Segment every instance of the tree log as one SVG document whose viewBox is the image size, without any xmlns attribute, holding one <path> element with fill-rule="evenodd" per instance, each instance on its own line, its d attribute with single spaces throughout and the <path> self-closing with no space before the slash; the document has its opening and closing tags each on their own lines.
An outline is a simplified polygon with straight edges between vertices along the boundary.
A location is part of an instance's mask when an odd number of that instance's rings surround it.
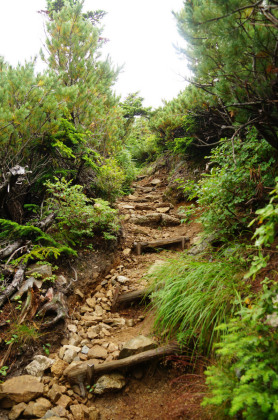
<svg viewBox="0 0 278 420">
<path fill-rule="evenodd" d="M 6 287 L 6 288 L 3 292 L 0 297 L 0 308 L 1 308 L 8 298 L 13 294 L 19 289 L 23 281 L 26 267 L 26 264 L 21 264 L 23 265 L 20 265 L 17 271 L 14 276 L 12 283 Z"/>
<path fill-rule="evenodd" d="M 98 365 L 94 365 L 93 360 L 89 360 L 73 367 L 70 366 L 65 370 L 64 375 L 68 379 L 71 384 L 79 384 L 82 393 L 82 387 L 84 390 L 84 382 L 91 378 L 93 379 L 98 376 L 117 370 L 127 369 L 142 363 L 149 362 L 156 359 L 169 355 L 173 353 L 180 352 L 180 346 L 176 343 L 172 343 L 167 345 L 150 350 L 131 356 L 121 359 L 105 363 Z"/>
<path fill-rule="evenodd" d="M 111 306 L 111 311 L 113 311 L 121 304 L 129 304 L 133 302 L 140 301 L 145 298 L 150 294 L 150 290 L 147 288 L 143 289 L 130 292 L 125 293 L 121 295 L 119 295 L 113 304 L 112 308 Z"/>
<path fill-rule="evenodd" d="M 182 250 L 184 250 L 185 246 L 185 242 L 190 240 L 187 237 L 183 236 L 179 237 L 178 237 L 166 239 L 161 239 L 149 242 L 134 242 L 134 245 L 136 249 L 136 253 L 137 255 L 141 255 L 142 249 L 145 248 L 156 248 L 163 247 L 169 245 L 176 244 L 180 244 Z"/>
</svg>

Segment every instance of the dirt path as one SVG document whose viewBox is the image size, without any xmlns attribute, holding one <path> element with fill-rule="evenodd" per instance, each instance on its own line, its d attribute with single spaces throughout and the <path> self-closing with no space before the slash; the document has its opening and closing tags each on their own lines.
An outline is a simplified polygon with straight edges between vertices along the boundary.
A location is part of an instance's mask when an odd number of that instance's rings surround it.
<svg viewBox="0 0 278 420">
<path fill-rule="evenodd" d="M 131 419 L 146 420 L 197 419 L 202 420 L 211 419 L 200 408 L 204 383 L 202 372 L 185 371 L 182 360 L 167 363 L 153 362 L 139 365 L 123 372 L 125 385 L 120 391 L 95 395 L 93 390 L 84 396 L 79 385 L 67 382 L 67 369 L 73 369 L 82 362 L 89 361 L 95 366 L 117 360 L 125 342 L 142 335 L 150 338 L 160 346 L 162 339 L 153 332 L 153 313 L 142 305 L 134 304 L 125 307 L 121 305 L 115 306 L 116 300 L 124 294 L 147 288 L 148 281 L 145 275 L 154 264 L 158 264 L 181 250 L 183 246 L 188 247 L 192 244 L 200 231 L 200 227 L 197 223 L 181 224 L 178 207 L 164 201 L 164 193 L 167 182 L 166 174 L 162 170 L 153 176 L 143 178 L 134 183 L 134 193 L 119 200 L 117 204 L 122 218 L 123 232 L 123 242 L 117 264 L 92 292 L 87 295 L 87 290 L 75 290 L 75 294 L 79 294 L 80 302 L 72 309 L 67 325 L 67 336 L 62 341 L 58 351 L 50 355 L 55 361 L 51 368 L 51 376 L 43 376 L 44 390 L 43 397 L 51 403 L 51 407 L 42 418 L 63 418 L 74 420 L 85 418 L 107 420 L 127 420 Z M 31 401 L 26 408 L 27 414 L 22 413 L 23 419 L 32 412 Z M 174 238 L 185 238 L 165 246 L 165 242 L 170 242 Z M 154 241 L 159 241 L 160 245 L 152 248 Z M 90 416 L 84 414 L 89 408 Z"/>
<path fill-rule="evenodd" d="M 180 251 L 181 247 L 179 243 L 159 248 L 159 253 L 147 248 L 143 250 L 142 255 L 136 255 L 136 249 L 134 244 L 142 242 L 152 242 L 156 240 L 165 240 L 184 236 L 188 239 L 185 246 L 190 246 L 200 231 L 200 226 L 195 223 L 185 225 L 179 223 L 178 208 L 164 201 L 163 195 L 167 181 L 164 174 L 156 173 L 155 177 L 147 177 L 134 184 L 135 190 L 133 194 L 120 200 L 117 204 L 123 219 L 124 241 L 120 265 L 114 269 L 106 279 L 109 283 L 117 280 L 118 275 L 127 278 L 123 284 L 117 284 L 119 295 L 140 289 L 144 289 L 147 285 L 147 281 L 144 276 L 152 266 Z M 205 418 L 199 415 L 198 401 L 192 397 L 195 390 L 192 388 L 189 394 L 185 394 L 179 383 L 175 384 L 175 380 L 180 374 L 179 370 L 167 367 L 160 364 L 153 364 L 139 367 L 128 372 L 128 385 L 120 392 L 97 397 L 93 402 L 101 414 L 102 419 L 120 420 L 125 419 L 140 419 L 144 420 L 186 418 Z M 131 307 L 118 309 L 119 317 L 126 320 L 125 326 L 109 335 L 109 342 L 119 348 L 128 340 L 139 335 L 152 336 L 156 341 L 161 338 L 153 335 L 153 313 L 140 306 Z M 166 215 L 165 220 L 150 222 L 149 218 L 151 214 L 155 220 L 160 215 Z M 197 383 L 203 386 L 203 377 L 198 378 L 196 374 Z M 190 397 L 186 404 L 183 398 Z M 101 288 L 99 292 L 105 292 Z"/>
</svg>

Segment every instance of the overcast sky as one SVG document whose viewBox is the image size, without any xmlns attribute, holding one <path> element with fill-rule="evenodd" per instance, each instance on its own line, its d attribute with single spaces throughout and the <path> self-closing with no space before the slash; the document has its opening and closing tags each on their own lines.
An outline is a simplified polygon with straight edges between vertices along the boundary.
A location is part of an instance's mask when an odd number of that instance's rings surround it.
<svg viewBox="0 0 278 420">
<path fill-rule="evenodd" d="M 85 8 L 91 10 L 102 9 L 109 12 L 103 21 L 105 27 L 103 35 L 111 40 L 106 46 L 104 52 L 109 54 L 114 64 L 124 66 L 123 70 L 115 87 L 117 93 L 124 97 L 129 93 L 139 91 L 145 99 L 144 105 L 155 107 L 161 105 L 163 99 L 169 100 L 176 96 L 186 86 L 182 76 L 187 73 L 185 60 L 180 57 L 175 50 L 174 45 L 183 45 L 184 41 L 178 35 L 175 20 L 171 13 L 172 10 L 179 11 L 183 5 L 183 0 L 85 0 Z M 38 54 L 44 39 L 43 18 L 37 11 L 45 8 L 46 0 L 0 0 L 0 52 L 10 64 L 15 65 Z"/>
</svg>

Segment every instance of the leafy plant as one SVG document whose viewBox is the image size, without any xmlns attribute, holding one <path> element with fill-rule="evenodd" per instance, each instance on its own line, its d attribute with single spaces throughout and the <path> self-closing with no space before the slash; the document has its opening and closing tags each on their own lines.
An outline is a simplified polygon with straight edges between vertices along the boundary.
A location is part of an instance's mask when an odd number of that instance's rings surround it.
<svg viewBox="0 0 278 420">
<path fill-rule="evenodd" d="M 56 178 L 54 182 L 48 181 L 46 184 L 49 195 L 47 202 L 48 208 L 52 211 L 56 211 L 58 222 L 53 230 L 53 235 L 58 241 L 71 243 L 72 245 L 81 244 L 82 238 L 87 237 L 93 237 L 96 231 L 102 232 L 106 231 L 112 234 L 117 233 L 119 226 L 117 220 L 117 211 L 111 208 L 108 202 L 101 199 L 95 199 L 94 202 L 83 193 L 83 187 L 79 185 L 71 185 L 71 181 L 66 181 L 63 177 L 61 181 Z"/>
<path fill-rule="evenodd" d="M 234 143 L 234 152 L 230 142 L 223 140 L 222 144 L 213 150 L 210 157 L 210 163 L 213 165 L 209 174 L 203 174 L 202 179 L 198 183 L 198 188 L 195 194 L 198 203 L 202 210 L 202 214 L 200 218 L 206 231 L 210 233 L 217 231 L 219 236 L 223 236 L 233 234 L 237 231 L 247 229 L 248 224 L 251 220 L 250 209 L 258 206 L 264 196 L 265 188 L 274 187 L 275 161 L 271 147 L 266 141 L 262 140 L 258 142 L 255 130 L 251 130 L 244 141 L 236 139 Z M 235 161 L 232 155 L 236 156 Z"/>
<path fill-rule="evenodd" d="M 226 332 L 222 336 L 222 340 L 217 346 L 218 360 L 216 366 L 212 366 L 207 369 L 207 382 L 211 391 L 211 396 L 205 398 L 203 404 L 222 407 L 224 416 L 232 418 L 239 416 L 251 420 L 275 420 L 278 416 L 278 354 L 277 350 L 278 334 L 278 306 L 277 302 L 278 290 L 277 285 L 269 287 L 267 278 L 263 286 L 263 292 L 256 304 L 248 305 L 248 307 L 242 306 L 237 316 L 228 323 L 218 327 L 219 331 Z"/>
<path fill-rule="evenodd" d="M 9 366 L 2 366 L 0 369 L 0 375 L 4 377 L 7 375 L 7 372 L 9 368 Z"/>
<path fill-rule="evenodd" d="M 155 327 L 161 334 L 166 332 L 168 336 L 175 335 L 181 344 L 187 346 L 192 345 L 195 350 L 200 350 L 206 354 L 210 352 L 213 343 L 219 338 L 220 331 L 215 328 L 225 321 L 227 317 L 236 311 L 235 298 L 247 286 L 241 281 L 246 263 L 236 255 L 231 254 L 226 260 L 219 255 L 214 255 L 214 261 L 208 261 L 204 258 L 194 258 L 183 253 L 179 258 L 170 260 L 159 268 L 150 276 L 152 281 L 152 303 L 156 312 Z"/>
<path fill-rule="evenodd" d="M 43 349 L 46 355 L 48 356 L 50 353 L 50 349 L 51 345 L 50 343 L 46 343 L 43 345 Z"/>
</svg>

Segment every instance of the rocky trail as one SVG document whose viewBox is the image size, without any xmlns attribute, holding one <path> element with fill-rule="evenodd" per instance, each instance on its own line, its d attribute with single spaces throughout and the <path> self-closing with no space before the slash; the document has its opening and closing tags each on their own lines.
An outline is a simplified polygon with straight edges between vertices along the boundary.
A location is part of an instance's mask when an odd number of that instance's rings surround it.
<svg viewBox="0 0 278 420">
<path fill-rule="evenodd" d="M 122 198 L 116 203 L 122 217 L 123 231 L 123 238 L 116 265 L 97 284 L 93 291 L 84 290 L 77 284 L 74 292 L 80 302 L 73 306 L 66 323 L 66 333 L 57 350 L 48 356 L 40 354 L 34 357 L 21 376 L 13 377 L 2 384 L 0 389 L 1 419 L 84 419 L 118 420 L 139 419 L 209 419 L 199 412 L 200 391 L 204 387 L 202 374 L 188 375 L 181 369 L 182 365 L 171 362 L 166 365 L 164 356 L 172 355 L 169 359 L 174 360 L 178 349 L 174 343 L 163 343 L 162 338 L 155 335 L 153 331 L 153 321 L 154 315 L 146 303 L 140 302 L 148 286 L 148 273 L 174 253 L 179 252 L 193 244 L 200 230 L 198 223 L 182 224 L 177 205 L 165 201 L 164 194 L 168 179 L 162 169 L 152 176 L 142 177 L 133 184 L 134 192 L 130 195 Z M 182 374 L 186 379 L 186 390 L 180 387 L 177 378 Z"/>
</svg>

